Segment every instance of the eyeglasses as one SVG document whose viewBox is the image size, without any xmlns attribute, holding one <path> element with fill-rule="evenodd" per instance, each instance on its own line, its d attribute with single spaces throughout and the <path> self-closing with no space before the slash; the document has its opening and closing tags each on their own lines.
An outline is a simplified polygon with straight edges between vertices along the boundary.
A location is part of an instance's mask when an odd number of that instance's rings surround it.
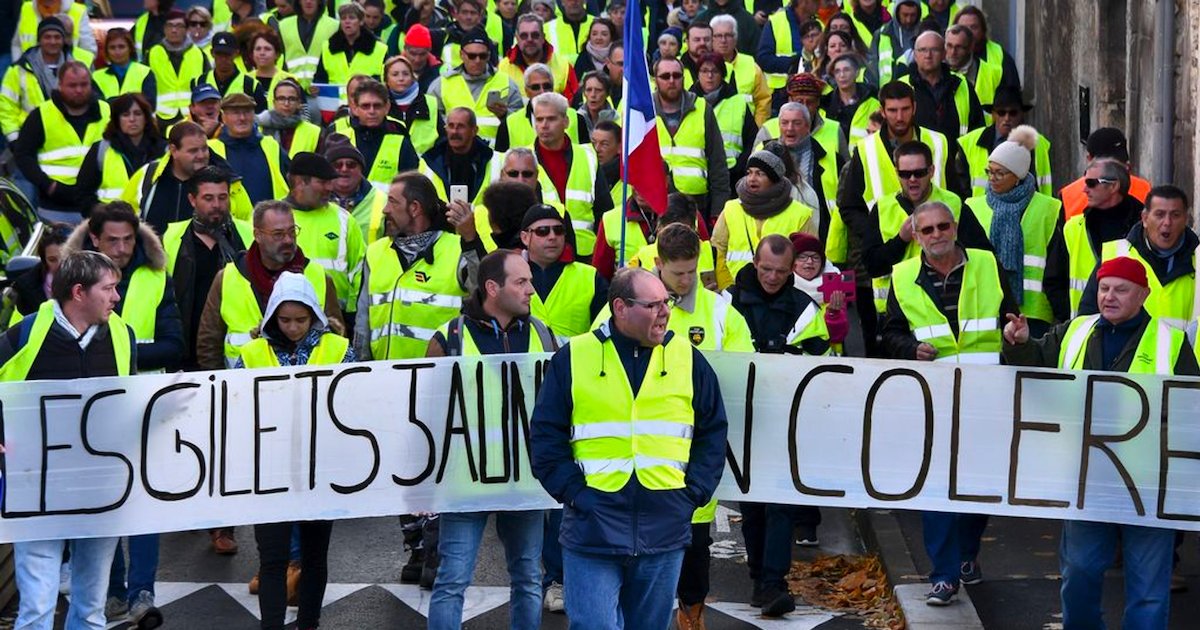
<svg viewBox="0 0 1200 630">
<path fill-rule="evenodd" d="M 1116 183 L 1116 180 L 1105 178 L 1085 178 L 1084 182 L 1086 187 L 1090 188 L 1094 188 L 1101 184 L 1112 184 Z"/>
<path fill-rule="evenodd" d="M 187 24 L 188 27 L 207 27 L 209 23 L 202 21 L 188 21 Z"/>
<path fill-rule="evenodd" d="M 540 92 L 549 91 L 553 89 L 553 83 L 537 83 L 527 85 L 527 91 L 533 92 L 534 91 Z"/>
<path fill-rule="evenodd" d="M 267 231 L 263 230 L 258 230 L 273 240 L 280 241 L 290 236 L 294 238 L 297 237 L 301 230 L 300 226 L 294 226 L 289 229 Z"/>
<path fill-rule="evenodd" d="M 542 39 L 543 35 L 540 31 L 530 32 L 518 33 L 518 39 L 523 40 L 538 40 Z"/>
<path fill-rule="evenodd" d="M 533 178 L 535 175 L 535 171 L 531 170 L 508 170 L 504 172 L 508 177 L 513 178 Z"/>
<path fill-rule="evenodd" d="M 953 224 L 950 222 L 943 222 L 933 225 L 925 226 L 918 229 L 919 233 L 926 236 L 931 235 L 936 231 L 941 232 L 947 232 L 951 229 Z"/>
<path fill-rule="evenodd" d="M 901 180 L 905 180 L 917 178 L 923 178 L 929 174 L 929 167 L 911 170 L 898 170 L 897 173 Z"/>
<path fill-rule="evenodd" d="M 677 301 L 674 297 L 669 297 L 665 299 L 657 301 L 649 301 L 630 298 L 624 298 L 624 301 L 628 304 L 639 306 L 652 311 L 663 309 L 669 310 L 673 308 Z"/>
<path fill-rule="evenodd" d="M 463 54 L 466 59 L 477 60 L 484 60 L 488 58 L 490 54 L 486 52 L 478 53 L 472 53 L 464 52 Z"/>
<path fill-rule="evenodd" d="M 684 75 L 680 72 L 669 72 L 667 73 L 658 74 L 656 78 L 660 80 L 667 81 L 674 81 L 681 80 Z"/>
<path fill-rule="evenodd" d="M 543 238 L 547 237 L 552 233 L 557 236 L 561 236 L 565 234 L 565 227 L 562 225 L 553 225 L 551 226 L 541 226 L 534 228 L 527 229 L 526 231 Z"/>
<path fill-rule="evenodd" d="M 985 170 L 985 174 L 989 180 L 995 180 L 1002 179 L 1007 176 L 1013 173 L 1010 171 L 1002 169 L 993 169 L 989 168 Z"/>
</svg>

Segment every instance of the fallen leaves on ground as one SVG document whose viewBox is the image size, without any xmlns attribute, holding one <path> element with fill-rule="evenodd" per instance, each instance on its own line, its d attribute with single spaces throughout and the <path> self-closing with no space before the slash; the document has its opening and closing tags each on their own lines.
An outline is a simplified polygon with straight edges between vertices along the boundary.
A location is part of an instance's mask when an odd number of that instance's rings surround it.
<svg viewBox="0 0 1200 630">
<path fill-rule="evenodd" d="M 894 598 L 878 556 L 835 555 L 819 557 L 811 562 L 795 561 L 788 579 L 791 592 L 811 604 L 838 611 L 852 613 L 862 617 L 867 627 L 891 630 L 904 630 L 905 622 L 899 604 Z"/>
</svg>

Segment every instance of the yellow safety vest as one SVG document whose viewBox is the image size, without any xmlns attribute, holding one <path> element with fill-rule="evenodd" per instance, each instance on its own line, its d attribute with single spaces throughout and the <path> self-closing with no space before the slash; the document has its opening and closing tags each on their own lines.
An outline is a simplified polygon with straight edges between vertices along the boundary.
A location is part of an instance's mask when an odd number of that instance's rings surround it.
<svg viewBox="0 0 1200 630">
<path fill-rule="evenodd" d="M 656 117 L 656 125 L 661 153 L 669 168 L 676 190 L 687 195 L 704 195 L 708 193 L 707 171 L 708 165 L 705 153 L 705 111 L 708 106 L 704 98 L 696 98 L 695 108 L 683 118 L 673 137 L 660 117 Z"/>
<path fill-rule="evenodd" d="M 110 101 L 118 96 L 129 93 L 143 93 L 146 78 L 152 74 L 149 66 L 136 62 L 130 62 L 123 80 L 119 79 L 110 67 L 95 71 L 92 76 L 94 82 L 99 89 L 103 98 Z"/>
<path fill-rule="evenodd" d="M 1143 374 L 1172 375 L 1187 335 L 1181 330 L 1153 317 L 1146 327 L 1133 355 L 1133 359 L 1126 373 Z M 1100 318 L 1099 314 L 1073 318 L 1066 331 L 1061 342 L 1058 363 L 1058 369 L 1083 370 L 1087 344 Z"/>
<path fill-rule="evenodd" d="M 272 190 L 275 199 L 282 199 L 286 197 L 290 190 L 282 172 L 280 158 L 282 151 L 279 144 L 272 136 L 260 136 L 260 149 L 266 161 L 271 174 Z M 226 157 L 226 149 L 224 141 L 219 137 L 207 140 L 208 146 L 213 153 L 222 158 Z M 245 219 L 250 217 L 238 217 Z"/>
<path fill-rule="evenodd" d="M 547 324 L 559 338 L 572 337 L 587 332 L 592 322 L 590 308 L 595 292 L 595 283 L 596 269 L 590 265 L 576 262 L 565 264 L 560 276 L 544 302 L 536 292 L 530 297 L 530 309 L 533 316 Z"/>
<path fill-rule="evenodd" d="M 313 349 L 305 365 L 336 365 L 341 363 L 345 357 L 349 344 L 348 339 L 327 330 L 322 335 L 318 343 Z M 268 340 L 262 337 L 254 339 L 241 348 L 241 358 L 246 369 L 281 367 L 278 357 Z"/>
<path fill-rule="evenodd" d="M 1020 311 L 1029 318 L 1049 322 L 1054 321 L 1052 308 L 1043 290 L 1043 283 L 1049 243 L 1054 233 L 1061 210 L 1061 200 L 1035 192 L 1021 219 L 1021 225 L 1025 250 L 1023 258 L 1023 297 Z M 986 196 L 971 197 L 966 202 L 990 238 L 990 234 L 993 212 L 986 200 Z"/>
<path fill-rule="evenodd" d="M 47 300 L 41 304 L 36 312 L 27 341 L 11 358 L 0 367 L 0 382 L 17 382 L 25 380 L 39 353 L 50 329 L 55 321 L 54 306 L 53 301 Z M 130 374 L 131 360 L 131 351 L 128 328 L 116 312 L 109 315 L 107 324 L 116 362 L 117 375 L 126 376 Z"/>
<path fill-rule="evenodd" d="M 305 89 L 310 86 L 323 51 L 327 45 L 329 39 L 339 28 L 339 21 L 327 15 L 322 15 L 317 18 L 310 44 L 307 48 L 303 45 L 299 32 L 298 25 L 299 15 L 293 15 L 279 21 L 279 33 L 284 45 L 284 58 L 287 71 L 295 76 Z"/>
<path fill-rule="evenodd" d="M 369 309 L 367 314 L 369 322 L 371 355 L 373 359 L 403 359 L 424 357 L 429 341 L 438 329 L 459 314 L 465 292 L 458 282 L 458 265 L 462 253 L 460 237 L 444 231 L 433 245 L 433 263 L 419 257 L 408 269 L 402 269 L 398 253 L 392 248 L 392 239 L 382 238 L 367 247 Z"/>
<path fill-rule="evenodd" d="M 885 243 L 898 235 L 904 223 L 910 215 L 903 209 L 895 194 L 885 199 L 871 211 L 878 213 L 881 241 Z M 887 299 L 890 292 L 890 274 L 872 278 L 872 285 L 876 312 L 882 314 L 886 312 Z M 958 221 L 961 213 L 961 201 L 958 196 L 934 185 L 927 201 L 936 201 L 944 203 L 949 207 L 955 221 Z M 916 257 L 922 252 L 915 236 L 908 244 L 905 254 L 905 259 Z"/>
<path fill-rule="evenodd" d="M 37 36 L 38 25 L 43 19 L 39 14 L 34 0 L 20 2 L 20 11 L 17 28 L 20 47 L 22 53 L 38 45 Z M 78 50 L 80 42 L 80 25 L 87 16 L 87 5 L 69 0 L 63 0 L 60 5 L 60 10 L 64 10 L 71 19 L 75 27 L 71 39 L 71 46 Z"/>
<path fill-rule="evenodd" d="M 981 127 L 959 138 L 958 143 L 967 162 L 971 180 L 972 196 L 984 195 L 988 185 L 986 174 L 991 149 L 979 145 L 979 139 L 989 127 Z M 1051 173 L 1051 166 L 1049 157 L 1050 141 L 1040 133 L 1033 154 L 1034 160 L 1033 171 L 1037 176 L 1037 191 L 1048 196 L 1054 196 Z"/>
<path fill-rule="evenodd" d="M 732 276 L 736 277 L 741 268 L 751 263 L 758 244 L 764 235 L 779 234 L 786 237 L 795 232 L 803 231 L 815 212 L 812 208 L 793 199 L 785 210 L 765 220 L 759 228 L 757 220 L 747 214 L 739 200 L 735 198 L 726 203 L 722 212 L 729 235 L 728 248 L 725 254 L 726 266 Z"/>
<path fill-rule="evenodd" d="M 1196 298 L 1197 294 L 1197 276 L 1195 272 L 1196 266 L 1200 261 L 1200 252 L 1192 252 L 1193 273 L 1176 278 L 1164 286 L 1151 266 L 1131 244 L 1127 239 L 1120 239 L 1104 243 L 1101 258 L 1102 262 L 1121 256 L 1128 257 L 1142 264 L 1146 271 L 1150 292 L 1143 306 L 1149 314 L 1168 326 L 1183 330 L 1200 314 Z"/>
<path fill-rule="evenodd" d="M 1001 344 L 1001 332 L 997 322 L 1004 295 L 994 255 L 984 250 L 966 249 L 967 256 L 958 303 L 957 315 L 959 332 L 956 338 L 945 315 L 937 306 L 918 282 L 923 260 L 919 257 L 907 259 L 894 267 L 892 289 L 914 335 L 919 342 L 931 344 L 938 352 L 936 361 L 994 365 L 999 364 Z"/>
<path fill-rule="evenodd" d="M 642 487 L 648 490 L 674 490 L 684 488 L 694 425 L 692 372 L 693 348 L 683 340 L 672 338 L 652 350 L 650 364 L 665 368 L 648 370 L 635 397 L 617 351 L 606 333 L 603 341 L 591 332 L 570 339 L 572 412 L 571 446 L 574 459 L 584 473 L 587 486 L 602 492 L 618 492 L 635 476 Z M 606 371 L 598 371 L 596 365 L 614 366 Z"/>
<path fill-rule="evenodd" d="M 250 332 L 261 325 L 263 314 L 250 282 L 237 267 L 235 262 L 226 264 L 222 278 L 220 315 L 227 328 L 224 343 L 224 354 L 227 368 L 233 368 L 240 353 L 240 349 L 252 340 Z M 303 273 L 316 292 L 320 308 L 325 309 L 326 282 L 324 270 L 316 263 L 310 260 L 304 269 Z"/>
<path fill-rule="evenodd" d="M 883 199 L 900 191 L 901 185 L 895 166 L 879 131 L 868 136 L 855 146 L 862 162 L 864 173 L 864 202 L 869 206 L 877 204 Z M 948 156 L 948 143 L 944 134 L 921 127 L 916 127 L 915 138 L 928 146 L 933 154 L 934 186 L 946 188 L 946 168 Z"/>
<path fill-rule="evenodd" d="M 465 107 L 475 110 L 479 136 L 490 145 L 494 144 L 500 120 L 487 106 L 488 93 L 494 91 L 499 93 L 505 103 L 509 95 L 510 80 L 507 74 L 497 71 L 486 83 L 480 91 L 478 98 L 473 98 L 469 87 L 461 73 L 442 77 L 441 94 L 443 109 L 448 112 L 455 107 Z"/>
<path fill-rule="evenodd" d="M 74 127 L 68 122 L 62 112 L 53 101 L 47 101 L 38 107 L 43 128 L 44 142 L 38 149 L 37 157 L 39 166 L 44 173 L 53 180 L 69 185 L 75 184 L 81 167 L 92 144 L 100 140 L 109 120 L 110 110 L 107 102 L 101 101 L 99 105 L 101 114 L 100 119 L 89 123 L 82 138 L 77 134 Z"/>
<path fill-rule="evenodd" d="M 190 107 L 193 82 L 204 72 L 205 59 L 204 54 L 198 47 L 190 46 L 184 53 L 180 69 L 176 71 L 163 45 L 159 44 L 151 48 L 148 54 L 148 65 L 155 76 L 157 93 L 156 97 L 157 101 L 156 115 L 160 120 L 170 121 L 182 116 Z"/>
</svg>

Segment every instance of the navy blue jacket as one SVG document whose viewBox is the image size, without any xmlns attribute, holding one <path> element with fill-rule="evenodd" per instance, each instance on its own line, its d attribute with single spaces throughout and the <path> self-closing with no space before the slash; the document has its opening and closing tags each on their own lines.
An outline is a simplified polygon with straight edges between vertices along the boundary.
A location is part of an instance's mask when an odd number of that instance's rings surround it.
<svg viewBox="0 0 1200 630">
<path fill-rule="evenodd" d="M 685 548 L 691 541 L 691 514 L 710 500 L 723 473 L 726 444 L 727 421 L 716 375 L 699 351 L 694 349 L 692 366 L 694 430 L 684 488 L 676 490 L 647 490 L 633 477 L 620 491 L 609 493 L 587 487 L 582 470 L 574 461 L 570 444 L 572 408 L 570 343 L 551 358 L 531 421 L 531 464 L 533 472 L 550 495 L 565 505 L 559 541 L 574 551 L 610 555 L 637 555 L 661 553 Z M 635 395 L 649 369 L 671 369 L 666 365 L 650 365 L 651 351 L 616 331 L 611 319 L 603 329 L 591 332 L 602 339 L 607 328 Z M 686 339 L 675 340 L 669 331 L 665 343 L 686 343 Z"/>
</svg>

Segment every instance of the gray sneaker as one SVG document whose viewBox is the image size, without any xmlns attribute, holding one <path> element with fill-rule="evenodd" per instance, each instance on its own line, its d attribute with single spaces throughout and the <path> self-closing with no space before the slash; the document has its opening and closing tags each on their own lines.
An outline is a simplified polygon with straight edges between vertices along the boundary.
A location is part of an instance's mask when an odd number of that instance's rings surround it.
<svg viewBox="0 0 1200 630">
<path fill-rule="evenodd" d="M 129 610 L 128 604 L 123 597 L 111 596 L 107 598 L 105 609 L 105 616 L 108 621 L 112 621 L 124 618 Z"/>
<path fill-rule="evenodd" d="M 150 630 L 160 627 L 163 622 L 163 615 L 154 605 L 154 595 L 147 591 L 141 591 L 129 608 L 129 620 L 131 629 L 144 630 Z"/>
</svg>

